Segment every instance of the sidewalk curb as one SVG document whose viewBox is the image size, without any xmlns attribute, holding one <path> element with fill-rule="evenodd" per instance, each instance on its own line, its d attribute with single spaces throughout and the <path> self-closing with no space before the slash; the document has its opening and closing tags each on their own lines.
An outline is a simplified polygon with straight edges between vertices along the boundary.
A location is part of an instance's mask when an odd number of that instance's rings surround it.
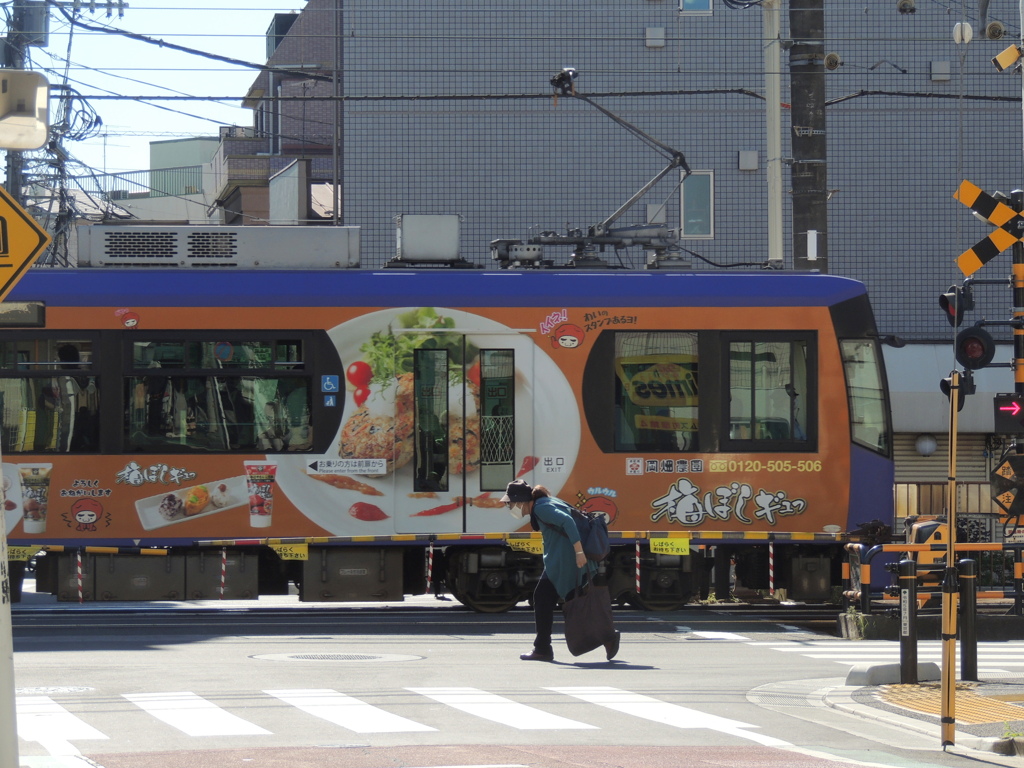
<svg viewBox="0 0 1024 768">
<path fill-rule="evenodd" d="M 877 720 L 925 735 L 934 737 L 938 743 L 942 737 L 939 723 L 931 723 L 862 704 L 854 700 L 853 693 L 863 688 L 859 686 L 838 686 L 827 691 L 824 697 L 825 703 L 831 708 L 863 718 Z M 1018 754 L 1014 738 L 981 737 L 966 733 L 955 731 L 954 736 L 956 746 L 983 752 L 1012 756 Z"/>
</svg>

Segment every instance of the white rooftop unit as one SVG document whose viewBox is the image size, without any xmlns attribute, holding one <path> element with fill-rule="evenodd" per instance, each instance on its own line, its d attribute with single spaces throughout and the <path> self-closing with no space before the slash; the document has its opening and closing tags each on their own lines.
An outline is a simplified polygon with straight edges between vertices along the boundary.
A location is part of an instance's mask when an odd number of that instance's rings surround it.
<svg viewBox="0 0 1024 768">
<path fill-rule="evenodd" d="M 397 228 L 397 248 L 395 261 L 410 263 L 449 263 L 461 261 L 459 245 L 461 217 L 457 214 L 426 215 L 418 214 L 401 214 L 395 217 Z"/>
<path fill-rule="evenodd" d="M 78 267 L 127 267 L 285 269 L 315 269 L 358 268 L 360 263 L 360 227 L 253 226 L 237 227 L 220 226 L 80 225 L 78 229 Z"/>
</svg>

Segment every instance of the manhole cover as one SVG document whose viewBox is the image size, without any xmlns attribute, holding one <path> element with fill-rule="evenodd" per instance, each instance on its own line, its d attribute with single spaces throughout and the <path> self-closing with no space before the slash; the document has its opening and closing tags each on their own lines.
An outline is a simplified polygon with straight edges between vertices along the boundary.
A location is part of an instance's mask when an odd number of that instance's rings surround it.
<svg viewBox="0 0 1024 768">
<path fill-rule="evenodd" d="M 58 686 L 51 687 L 16 688 L 15 693 L 21 695 L 40 695 L 85 692 L 95 690 L 90 687 Z"/>
<path fill-rule="evenodd" d="M 378 655 L 354 654 L 331 654 L 293 654 L 292 658 L 296 660 L 306 660 L 317 661 L 321 660 L 332 661 L 373 661 L 381 659 Z"/>
<path fill-rule="evenodd" d="M 405 661 L 419 660 L 424 657 L 410 655 L 388 654 L 329 653 L 289 653 L 285 654 L 270 654 L 258 655 L 251 657 L 256 659 L 274 661 L 296 661 L 301 662 L 305 661 L 324 662 L 352 662 L 356 663 L 379 662 L 383 663 Z"/>
</svg>

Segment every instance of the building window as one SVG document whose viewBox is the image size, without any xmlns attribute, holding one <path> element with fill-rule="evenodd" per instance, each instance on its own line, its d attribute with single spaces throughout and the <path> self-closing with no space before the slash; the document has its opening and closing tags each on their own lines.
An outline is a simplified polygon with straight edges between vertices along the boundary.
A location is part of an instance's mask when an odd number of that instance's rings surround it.
<svg viewBox="0 0 1024 768">
<path fill-rule="evenodd" d="M 710 15 L 712 12 L 712 6 L 713 0 L 681 0 L 680 5 L 680 13 L 684 14 L 701 15 Z"/>
<path fill-rule="evenodd" d="M 694 171 L 682 184 L 680 197 L 681 215 L 681 237 L 710 239 L 714 237 L 714 194 L 713 171 Z"/>
</svg>

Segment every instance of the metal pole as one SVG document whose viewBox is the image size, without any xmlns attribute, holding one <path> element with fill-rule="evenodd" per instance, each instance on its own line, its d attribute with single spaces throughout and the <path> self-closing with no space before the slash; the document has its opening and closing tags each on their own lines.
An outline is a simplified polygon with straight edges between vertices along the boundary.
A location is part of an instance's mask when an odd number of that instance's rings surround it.
<svg viewBox="0 0 1024 768">
<path fill-rule="evenodd" d="M 1011 252 L 1012 256 L 1013 291 L 1013 310 L 1014 320 L 1021 321 L 1024 317 L 1024 244 L 1018 241 L 1013 244 Z M 1019 323 L 1014 327 L 1013 336 L 1015 390 L 1016 394 L 1024 394 L 1024 328 L 1019 327 Z M 1024 191 L 1017 189 L 1011 193 L 1011 206 L 1015 211 L 1020 212 L 1024 209 Z M 1017 453 L 1024 452 L 1024 446 L 1018 444 Z"/>
<path fill-rule="evenodd" d="M 766 157 L 768 229 L 768 265 L 783 267 L 784 262 L 782 212 L 783 201 L 781 131 L 782 110 L 781 105 L 781 73 L 780 0 L 765 0 L 761 3 L 763 12 L 764 57 L 766 113 Z"/>
<path fill-rule="evenodd" d="M 1013 549 L 1014 575 L 1013 581 L 1014 587 L 1014 606 L 1013 611 L 1015 616 L 1020 616 L 1024 615 L 1024 562 L 1022 562 L 1022 556 L 1024 553 L 1021 549 Z"/>
<path fill-rule="evenodd" d="M 978 681 L 977 642 L 977 575 L 978 569 L 976 560 L 971 559 L 961 559 L 959 565 L 961 618 L 960 629 L 961 657 L 961 680 Z"/>
<path fill-rule="evenodd" d="M 6 39 L 4 67 L 16 69 L 24 69 L 25 63 L 25 48 L 24 26 L 26 6 L 23 1 L 13 3 L 11 11 L 11 21 Z M 12 198 L 20 205 L 23 200 L 23 178 L 24 158 L 22 152 L 17 150 L 7 150 L 6 167 L 6 180 L 5 187 Z"/>
<path fill-rule="evenodd" d="M 720 602 L 728 602 L 731 596 L 730 581 L 730 565 L 731 553 L 727 551 L 725 547 L 718 545 L 715 550 L 714 567 L 714 586 L 715 598 Z"/>
<path fill-rule="evenodd" d="M 343 137 L 343 102 L 342 98 L 343 86 L 342 79 L 343 55 L 342 0 L 335 0 L 334 14 L 335 18 L 334 29 L 335 44 L 333 78 L 333 107 L 332 174 L 333 209 L 332 223 L 335 227 L 343 222 L 342 213 L 341 171 L 340 167 L 343 157 L 342 141 Z"/>
<path fill-rule="evenodd" d="M 18 768 L 19 764 L 14 677 L 13 666 L 13 633 L 11 609 L 12 592 L 8 570 L 8 552 L 4 506 L 6 499 L 0 483 L 0 768 Z M 2 462 L 2 449 L 0 449 L 0 462 Z"/>
<path fill-rule="evenodd" d="M 860 568 L 861 611 L 866 615 L 871 613 L 871 594 L 872 590 L 871 583 L 871 566 L 869 562 L 864 562 L 862 558 Z"/>
<path fill-rule="evenodd" d="M 946 565 L 942 586 L 942 623 L 941 630 L 942 652 L 941 689 L 941 743 L 943 747 L 955 744 L 955 685 L 954 676 L 956 655 L 957 613 L 957 575 L 955 561 L 957 495 L 956 490 L 957 432 L 961 378 L 959 370 L 953 370 L 951 375 L 950 400 L 950 425 L 948 458 L 947 509 L 947 544 Z"/>
<path fill-rule="evenodd" d="M 900 594 L 900 684 L 918 684 L 917 623 L 917 585 L 916 562 L 912 560 L 901 560 L 898 566 L 898 575 Z"/>
</svg>

